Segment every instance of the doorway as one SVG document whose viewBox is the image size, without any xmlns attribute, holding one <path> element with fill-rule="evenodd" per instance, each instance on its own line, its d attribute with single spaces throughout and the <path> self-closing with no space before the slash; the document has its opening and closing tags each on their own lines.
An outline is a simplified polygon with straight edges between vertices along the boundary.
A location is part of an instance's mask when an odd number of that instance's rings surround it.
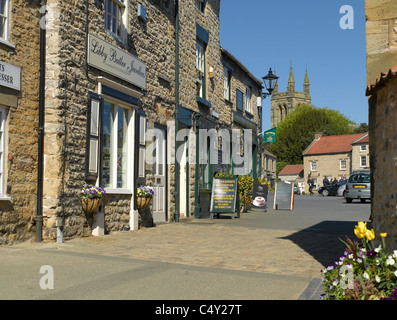
<svg viewBox="0 0 397 320">
<path fill-rule="evenodd" d="M 154 150 L 153 155 L 155 158 L 155 162 L 153 166 L 153 175 L 154 181 L 153 185 L 154 189 L 153 204 L 153 223 L 163 222 L 167 222 L 166 209 L 166 144 L 166 134 L 165 130 L 160 128 L 155 128 L 161 131 L 160 135 L 154 137 Z"/>
</svg>

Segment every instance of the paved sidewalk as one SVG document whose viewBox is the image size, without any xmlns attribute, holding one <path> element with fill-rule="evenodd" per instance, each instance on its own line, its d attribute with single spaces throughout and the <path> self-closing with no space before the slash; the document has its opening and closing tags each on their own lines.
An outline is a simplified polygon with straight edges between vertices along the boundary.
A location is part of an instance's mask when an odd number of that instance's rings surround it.
<svg viewBox="0 0 397 320">
<path fill-rule="evenodd" d="M 226 216 L 216 219 L 191 220 L 159 225 L 134 232 L 117 232 L 106 236 L 74 239 L 61 244 L 53 243 L 25 243 L 17 245 L 0 247 L 0 299 L 131 299 L 190 300 L 194 299 L 319 300 L 322 290 L 319 271 L 343 254 L 344 246 L 338 238 L 353 233 L 355 222 L 368 218 L 370 205 L 357 204 L 349 207 L 341 199 L 300 197 L 296 199 L 295 212 L 269 210 L 265 213 L 252 211 L 241 215 L 241 219 L 232 220 Z M 56 279 L 56 289 L 52 292 L 42 291 L 38 285 L 41 275 L 38 270 L 43 265 L 53 265 Z"/>
<path fill-rule="evenodd" d="M 95 264 L 93 259 L 105 257 L 113 266 L 116 261 L 137 263 L 140 268 L 151 263 L 162 263 L 180 265 L 182 269 L 170 277 L 175 277 L 174 282 L 180 281 L 179 274 L 189 274 L 189 270 L 193 272 L 188 279 L 184 278 L 184 287 L 197 287 L 196 281 L 201 277 L 207 291 L 213 285 L 215 286 L 209 291 L 218 292 L 217 299 L 223 299 L 222 290 L 225 290 L 224 297 L 230 297 L 226 292 L 239 291 L 246 296 L 235 295 L 240 299 L 270 299 L 295 300 L 301 297 L 308 299 L 320 299 L 318 295 L 313 297 L 312 287 L 309 286 L 313 278 L 318 278 L 323 267 L 320 263 L 304 250 L 287 238 L 295 232 L 286 230 L 267 230 L 235 226 L 239 221 L 227 222 L 219 220 L 194 220 L 186 222 L 160 225 L 154 228 L 141 229 L 136 232 L 118 232 L 102 237 L 93 237 L 70 240 L 63 244 L 51 243 L 26 243 L 4 248 L 0 248 L 8 259 L 16 264 L 24 263 L 25 267 L 35 258 L 27 259 L 31 253 L 44 264 L 56 265 L 59 271 L 59 264 L 71 269 L 60 259 L 75 259 L 74 265 Z M 157 279 L 156 286 L 173 287 L 164 279 Z M 188 299 L 194 299 L 201 296 L 196 291 L 195 295 L 183 294 Z M 148 293 L 148 296 L 157 299 L 168 297 L 165 293 L 156 296 Z M 64 294 L 54 294 L 50 299 L 67 298 Z M 115 272 L 114 267 L 110 267 L 102 272 L 106 274 Z M 0 271 L 5 275 L 8 271 L 3 269 L 0 263 Z M 18 260 L 23 255 L 28 261 Z M 248 296 L 249 293 L 243 290 L 251 290 L 253 294 Z M 16 298 L 26 298 L 23 293 Z M 246 217 L 256 213 L 245 213 Z M 179 267 L 170 267 L 175 271 Z M 233 275 L 227 272 L 238 272 Z M 159 264 L 158 269 L 163 269 Z M 76 273 L 82 273 L 76 269 Z M 182 297 L 176 295 L 177 299 Z M 105 294 L 104 298 L 109 299 Z"/>
</svg>

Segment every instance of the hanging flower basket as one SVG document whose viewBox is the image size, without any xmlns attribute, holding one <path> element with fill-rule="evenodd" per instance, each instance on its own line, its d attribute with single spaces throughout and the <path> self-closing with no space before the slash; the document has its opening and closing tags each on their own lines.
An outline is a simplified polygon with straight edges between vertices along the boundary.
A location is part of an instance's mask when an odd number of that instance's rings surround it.
<svg viewBox="0 0 397 320">
<path fill-rule="evenodd" d="M 151 203 L 152 202 L 152 198 L 138 197 L 137 199 L 137 203 L 138 209 L 143 210 L 147 208 Z"/>
<path fill-rule="evenodd" d="M 101 204 L 102 204 L 102 199 L 96 198 L 94 199 L 82 199 L 81 198 L 83 211 L 87 214 L 92 213 L 97 213 Z"/>
<path fill-rule="evenodd" d="M 83 188 L 81 192 L 82 197 L 81 201 L 83 210 L 86 214 L 97 213 L 104 197 L 106 197 L 106 192 L 103 188 L 95 186 L 89 186 L 84 188 Z"/>
</svg>

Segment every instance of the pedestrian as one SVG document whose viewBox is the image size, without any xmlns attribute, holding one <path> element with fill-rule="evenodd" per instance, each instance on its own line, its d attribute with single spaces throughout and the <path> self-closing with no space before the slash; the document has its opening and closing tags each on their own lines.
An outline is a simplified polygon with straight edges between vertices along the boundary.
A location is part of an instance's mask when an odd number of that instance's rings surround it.
<svg viewBox="0 0 397 320">
<path fill-rule="evenodd" d="M 323 180 L 323 186 L 328 186 L 329 184 L 329 182 L 327 176 L 325 176 L 325 178 Z"/>
<path fill-rule="evenodd" d="M 309 191 L 311 196 L 312 195 L 314 194 L 312 190 L 313 190 L 314 184 L 313 178 L 312 180 L 310 173 L 308 176 L 308 180 L 307 182 L 309 186 Z"/>
</svg>

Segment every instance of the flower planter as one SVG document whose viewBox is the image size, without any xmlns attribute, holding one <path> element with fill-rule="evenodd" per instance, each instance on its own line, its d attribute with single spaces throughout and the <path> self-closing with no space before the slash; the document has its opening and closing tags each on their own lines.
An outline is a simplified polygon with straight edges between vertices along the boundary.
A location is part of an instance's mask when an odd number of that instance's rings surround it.
<svg viewBox="0 0 397 320">
<path fill-rule="evenodd" d="M 83 211 L 87 214 L 96 213 L 98 212 L 99 208 L 102 203 L 102 199 L 98 198 L 94 198 L 96 199 L 81 199 Z"/>
<path fill-rule="evenodd" d="M 152 198 L 150 198 L 138 197 L 137 200 L 137 206 L 139 210 L 143 210 L 147 208 L 151 203 L 152 202 Z"/>
</svg>

